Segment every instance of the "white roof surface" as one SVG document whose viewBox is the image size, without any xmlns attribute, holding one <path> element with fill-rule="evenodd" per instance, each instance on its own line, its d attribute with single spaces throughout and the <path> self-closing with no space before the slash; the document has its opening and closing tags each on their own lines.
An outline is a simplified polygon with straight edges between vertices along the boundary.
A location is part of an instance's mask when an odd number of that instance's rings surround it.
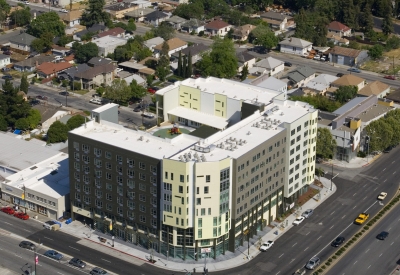
<svg viewBox="0 0 400 275">
<path fill-rule="evenodd" d="M 96 44 L 98 47 L 105 48 L 111 46 L 125 45 L 127 42 L 127 40 L 126 39 L 114 36 L 106 35 L 108 36 L 100 37 L 102 38 L 93 39 L 92 42 Z"/>
<path fill-rule="evenodd" d="M 113 103 L 109 103 L 104 105 L 103 105 L 93 110 L 92 111 L 92 112 L 99 113 L 112 108 L 116 106 L 118 106 L 118 104 Z"/>
<path fill-rule="evenodd" d="M 338 77 L 327 74 L 320 74 L 315 78 L 309 81 L 304 87 L 320 91 L 324 90 L 328 88 L 329 88 L 331 83 L 338 79 Z"/>
<path fill-rule="evenodd" d="M 118 66 L 122 66 L 130 68 L 136 69 L 138 70 L 144 68 L 148 68 L 145 65 L 130 61 L 124 61 L 126 62 L 119 63 Z"/>
<path fill-rule="evenodd" d="M 163 43 L 165 40 L 163 38 L 159 37 L 157 37 L 144 41 L 144 45 L 149 48 L 151 48 Z"/>
<path fill-rule="evenodd" d="M 0 166 L 8 168 L 15 171 L 20 171 L 26 168 L 49 158 L 59 154 L 59 152 L 53 150 L 45 147 L 41 144 L 34 142 L 27 141 L 20 139 L 18 135 L 13 134 L 9 133 L 5 133 L 0 131 Z"/>
<path fill-rule="evenodd" d="M 270 70 L 279 66 L 283 64 L 284 62 L 280 60 L 276 59 L 272 57 L 268 57 L 268 58 L 263 59 L 259 61 L 254 64 L 255 67 L 259 67 L 266 68 Z"/>
<path fill-rule="evenodd" d="M 136 74 L 132 74 L 134 75 L 131 75 L 123 79 L 127 82 L 128 86 L 134 79 L 137 83 L 137 84 L 141 84 L 147 81 L 145 80 L 140 76 Z"/>
<path fill-rule="evenodd" d="M 191 109 L 179 106 L 175 108 L 168 112 L 168 114 L 171 114 L 175 116 L 180 117 L 197 122 L 201 124 L 203 124 L 219 129 L 224 129 L 228 125 L 228 121 L 224 118 L 204 113 Z"/>
<path fill-rule="evenodd" d="M 25 185 L 25 188 L 42 193 L 53 198 L 59 198 L 69 193 L 69 173 L 68 154 L 58 152 L 58 154 L 32 166 L 10 176 L 6 178 L 5 184 L 11 187 L 22 189 Z"/>
<path fill-rule="evenodd" d="M 256 85 L 256 86 L 261 87 L 268 88 L 275 91 L 279 91 L 281 89 L 285 87 L 287 87 L 287 83 L 284 82 L 272 76 L 270 76 L 265 80 Z"/>
</svg>

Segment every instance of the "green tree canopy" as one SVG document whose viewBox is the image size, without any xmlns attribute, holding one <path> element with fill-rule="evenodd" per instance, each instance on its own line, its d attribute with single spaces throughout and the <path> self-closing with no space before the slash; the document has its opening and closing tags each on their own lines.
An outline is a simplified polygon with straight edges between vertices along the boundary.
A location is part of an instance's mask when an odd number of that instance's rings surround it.
<svg viewBox="0 0 400 275">
<path fill-rule="evenodd" d="M 173 11 L 173 15 L 179 16 L 188 20 L 192 18 L 199 19 L 201 19 L 202 15 L 204 15 L 204 10 L 203 6 L 200 1 L 194 1 L 187 3 L 178 5 L 176 9 Z"/>
<path fill-rule="evenodd" d="M 48 132 L 47 133 L 47 143 L 52 143 L 65 142 L 68 138 L 68 133 L 69 129 L 67 125 L 59 121 L 55 121 L 49 128 Z"/>
<path fill-rule="evenodd" d="M 4 116 L 2 115 L 0 115 L 0 131 L 7 131 L 7 129 L 8 125 L 6 120 Z"/>
<path fill-rule="evenodd" d="M 35 109 L 30 109 L 29 112 L 29 116 L 28 114 L 27 118 L 26 118 L 29 125 L 29 129 L 35 129 L 38 125 L 40 122 L 42 118 L 39 110 Z"/>
<path fill-rule="evenodd" d="M 197 64 L 197 68 L 203 76 L 213 76 L 221 78 L 230 78 L 234 77 L 237 73 L 237 59 L 234 47 L 232 40 L 226 39 L 217 38 L 213 43 L 211 52 L 203 54 L 202 58 Z"/>
<path fill-rule="evenodd" d="M 392 145 L 394 130 L 392 126 L 384 119 L 380 119 L 372 122 L 367 126 L 365 128 L 366 133 L 369 138 L 368 140 L 369 148 L 369 152 L 382 151 L 389 146 Z"/>
<path fill-rule="evenodd" d="M 29 123 L 27 119 L 25 118 L 22 118 L 18 119 L 15 123 L 15 128 L 20 130 L 24 130 L 24 131 L 29 129 Z"/>
<path fill-rule="evenodd" d="M 105 92 L 104 97 L 110 99 L 114 102 L 125 102 L 129 99 L 131 98 L 131 90 L 129 86 L 127 84 L 125 80 L 122 80 L 118 78 L 114 79 L 110 86 L 105 87 Z"/>
<path fill-rule="evenodd" d="M 314 96 L 308 95 L 306 96 L 290 96 L 290 99 L 294 101 L 299 101 L 306 102 L 313 106 L 317 109 L 324 111 L 332 112 L 337 109 L 342 105 L 340 102 L 334 101 L 325 96 L 319 95 Z"/>
<path fill-rule="evenodd" d="M 262 24 L 257 26 L 257 27 L 253 29 L 250 35 L 250 40 L 251 40 L 253 44 L 261 46 L 267 49 L 271 49 L 277 46 L 277 45 L 279 41 L 278 37 L 276 36 L 275 35 L 267 25 Z"/>
<path fill-rule="evenodd" d="M 31 46 L 36 52 L 41 53 L 43 52 L 45 48 L 45 47 L 44 43 L 45 44 L 44 40 L 42 40 L 41 38 L 37 38 L 32 41 Z"/>
<path fill-rule="evenodd" d="M 108 13 L 104 11 L 105 1 L 106 0 L 89 0 L 88 2 L 88 6 L 82 15 L 82 19 L 81 22 L 86 26 L 91 26 L 95 24 L 104 23 L 106 23 L 109 19 L 109 15 Z"/>
<path fill-rule="evenodd" d="M 32 20 L 30 24 L 28 25 L 27 32 L 32 35 L 38 38 L 42 37 L 43 34 L 48 33 L 50 33 L 54 36 L 52 37 L 61 36 L 65 34 L 65 26 L 61 20 L 60 19 L 57 13 L 53 11 L 49 12 L 43 13 L 37 16 L 36 19 Z"/>
<path fill-rule="evenodd" d="M 16 10 L 14 11 L 10 14 L 11 24 L 19 26 L 24 26 L 29 24 L 31 20 L 31 16 L 30 9 L 29 7 L 24 7 L 26 8 Z"/>
<path fill-rule="evenodd" d="M 85 117 L 84 117 L 80 115 L 74 115 L 76 116 L 72 116 L 67 122 L 67 125 L 70 131 L 71 130 L 72 130 L 79 127 L 83 124 L 85 123 Z"/>
<path fill-rule="evenodd" d="M 147 93 L 146 89 L 142 86 L 137 84 L 136 80 L 132 80 L 132 81 L 129 86 L 129 87 L 131 91 L 131 96 L 135 98 L 141 98 L 145 97 Z"/>
<path fill-rule="evenodd" d="M 329 129 L 325 128 L 318 128 L 317 131 L 316 153 L 317 157 L 319 157 L 325 159 L 332 159 L 334 155 L 334 151 L 336 147 L 337 144 L 335 139 L 333 139 L 332 135 Z"/>
<path fill-rule="evenodd" d="M 26 94 L 28 94 L 29 84 L 28 79 L 27 81 L 27 76 L 24 74 L 21 79 L 20 88 L 20 90 L 24 92 Z"/>
<path fill-rule="evenodd" d="M 175 30 L 171 25 L 166 22 L 162 22 L 158 27 L 154 27 L 152 30 L 152 31 L 156 37 L 158 36 L 163 38 L 164 40 L 168 40 L 173 38 L 175 35 Z"/>
<path fill-rule="evenodd" d="M 375 45 L 370 48 L 369 47 L 368 54 L 372 59 L 378 59 L 382 57 L 383 56 L 384 48 L 383 46 L 379 44 L 375 44 Z"/>
<path fill-rule="evenodd" d="M 11 8 L 9 4 L 4 0 L 0 0 L 0 22 L 4 22 L 6 20 Z"/>
<path fill-rule="evenodd" d="M 246 79 L 249 73 L 248 65 L 247 64 L 243 66 L 241 73 L 240 80 L 243 81 Z"/>
<path fill-rule="evenodd" d="M 98 56 L 98 47 L 95 43 L 91 42 L 89 42 L 85 44 L 80 44 L 76 42 L 73 44 L 73 48 L 75 56 L 75 57 L 78 63 L 86 63 L 92 58 Z"/>
<path fill-rule="evenodd" d="M 338 88 L 335 93 L 335 100 L 341 103 L 345 103 L 354 98 L 357 94 L 358 90 L 357 86 L 342 86 Z"/>
</svg>

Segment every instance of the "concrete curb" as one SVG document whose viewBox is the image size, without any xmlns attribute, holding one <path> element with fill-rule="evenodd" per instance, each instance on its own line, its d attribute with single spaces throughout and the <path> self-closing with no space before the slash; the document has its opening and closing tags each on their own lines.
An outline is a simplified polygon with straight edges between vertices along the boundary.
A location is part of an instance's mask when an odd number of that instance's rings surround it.
<svg viewBox="0 0 400 275">
<path fill-rule="evenodd" d="M 375 156 L 370 160 L 372 161 L 370 161 L 366 164 L 361 167 L 364 167 L 369 166 L 371 164 L 379 158 L 383 153 L 380 154 Z"/>
<path fill-rule="evenodd" d="M 358 237 L 356 241 L 351 244 L 349 243 L 351 239 L 348 240 L 341 248 L 345 246 L 347 244 L 349 244 L 349 247 L 340 255 L 335 259 L 333 259 L 329 266 L 327 264 L 326 266 L 327 260 L 322 264 L 319 266 L 321 266 L 325 265 L 326 267 L 322 272 L 318 272 L 318 275 L 324 275 L 343 258 L 347 253 L 353 249 L 355 245 L 359 243 L 365 236 L 368 231 L 371 230 L 380 223 L 381 220 L 393 210 L 400 201 L 400 200 L 397 202 L 387 211 L 372 225 L 363 233 L 362 232 L 363 228 L 367 224 L 361 225 L 361 227 L 351 238 L 360 233 L 363 234 L 359 237 Z M 390 204 L 400 193 L 400 188 L 397 192 L 387 204 L 383 206 L 383 207 L 376 215 L 371 218 L 371 220 L 377 216 L 384 208 L 386 206 Z M 337 249 L 336 251 L 331 254 L 328 258 L 329 259 L 333 257 L 338 251 Z M 320 269 L 319 267 L 318 270 Z"/>
</svg>

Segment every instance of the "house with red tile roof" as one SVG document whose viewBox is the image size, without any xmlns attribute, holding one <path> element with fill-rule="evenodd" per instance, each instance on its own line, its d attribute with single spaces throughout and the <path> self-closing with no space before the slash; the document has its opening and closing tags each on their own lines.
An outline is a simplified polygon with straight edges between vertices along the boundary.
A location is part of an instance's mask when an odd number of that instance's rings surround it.
<svg viewBox="0 0 400 275">
<path fill-rule="evenodd" d="M 56 63 L 50 62 L 45 62 L 43 63 L 37 67 L 37 73 L 39 77 L 44 78 L 52 78 L 56 76 L 57 76 L 57 74 L 73 66 L 73 65 L 68 62 L 60 62 Z"/>
<path fill-rule="evenodd" d="M 233 26 L 221 20 L 216 19 L 205 25 L 205 32 L 210 35 L 213 36 L 222 36 L 222 37 L 226 35 L 232 27 Z"/>
<path fill-rule="evenodd" d="M 332 21 L 328 26 L 328 32 L 338 34 L 340 37 L 347 36 L 347 37 L 351 36 L 351 31 L 352 29 L 345 25 L 337 21 Z"/>
<path fill-rule="evenodd" d="M 108 35 L 114 36 L 117 37 L 124 37 L 125 31 L 125 30 L 120 27 L 116 27 L 100 33 L 96 36 L 99 38 L 104 37 Z"/>
</svg>

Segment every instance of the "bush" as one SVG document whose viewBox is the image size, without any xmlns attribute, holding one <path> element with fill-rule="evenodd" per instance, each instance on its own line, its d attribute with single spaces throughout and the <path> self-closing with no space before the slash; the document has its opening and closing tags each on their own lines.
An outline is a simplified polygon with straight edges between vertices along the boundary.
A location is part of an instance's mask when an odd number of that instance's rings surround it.
<svg viewBox="0 0 400 275">
<path fill-rule="evenodd" d="M 335 255 L 331 257 L 334 259 L 336 259 L 338 257 Z"/>
<path fill-rule="evenodd" d="M 332 263 L 328 262 L 326 264 L 327 266 L 331 266 L 329 265 Z"/>
<path fill-rule="evenodd" d="M 328 262 L 331 263 L 332 261 L 331 257 L 330 259 L 329 257 Z"/>
<path fill-rule="evenodd" d="M 325 269 L 326 269 L 326 266 L 324 265 L 320 268 Z"/>
</svg>

